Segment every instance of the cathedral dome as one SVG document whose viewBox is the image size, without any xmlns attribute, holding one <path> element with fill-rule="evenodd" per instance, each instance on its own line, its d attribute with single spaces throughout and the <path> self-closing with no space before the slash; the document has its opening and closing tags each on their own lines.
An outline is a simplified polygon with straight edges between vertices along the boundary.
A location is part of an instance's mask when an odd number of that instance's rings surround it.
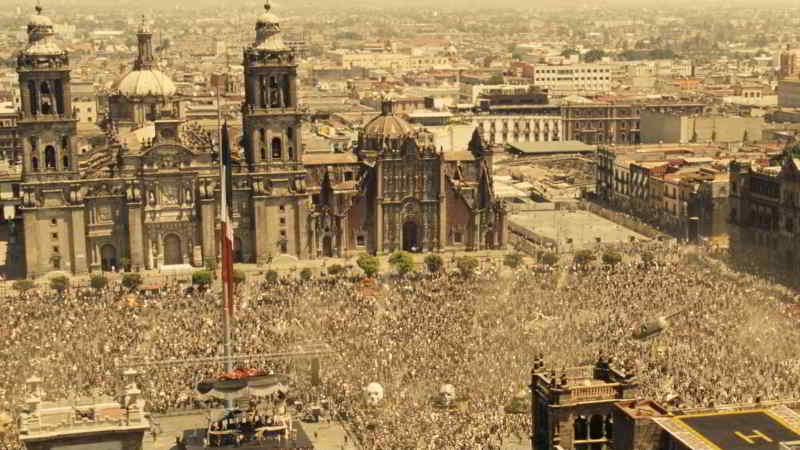
<svg viewBox="0 0 800 450">
<path fill-rule="evenodd" d="M 28 44 L 23 51 L 24 54 L 35 56 L 48 56 L 65 54 L 54 40 L 54 26 L 52 20 L 48 17 L 42 14 L 43 9 L 38 5 L 36 8 L 37 13 L 31 16 L 27 27 L 28 39 Z"/>
<path fill-rule="evenodd" d="M 370 139 L 400 139 L 413 134 L 413 129 L 409 123 L 402 118 L 396 115 L 394 109 L 394 102 L 390 99 L 385 99 L 382 104 L 382 114 L 371 121 L 364 128 L 363 137 Z"/>
<path fill-rule="evenodd" d="M 157 70 L 152 69 L 150 70 L 135 70 L 129 73 L 118 83 L 117 88 L 120 94 L 126 97 L 170 97 L 175 95 L 177 91 L 175 85 L 169 77 Z"/>
<path fill-rule="evenodd" d="M 400 139 L 413 133 L 413 129 L 406 121 L 399 117 L 394 115 L 381 115 L 369 122 L 364 129 L 364 137 L 369 138 L 396 139 Z"/>
<path fill-rule="evenodd" d="M 29 26 L 40 27 L 53 27 L 53 22 L 49 17 L 39 14 L 35 14 L 31 16 L 30 15 Z"/>
</svg>

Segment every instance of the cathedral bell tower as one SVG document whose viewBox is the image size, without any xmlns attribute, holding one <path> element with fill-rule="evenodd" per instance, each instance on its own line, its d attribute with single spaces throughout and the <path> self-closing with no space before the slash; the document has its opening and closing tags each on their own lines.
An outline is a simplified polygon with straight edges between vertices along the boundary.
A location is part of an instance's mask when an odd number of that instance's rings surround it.
<svg viewBox="0 0 800 450">
<path fill-rule="evenodd" d="M 243 105 L 243 136 L 242 140 L 251 192 L 249 203 L 234 194 L 234 203 L 244 210 L 239 216 L 251 215 L 249 219 L 241 219 L 234 231 L 236 242 L 252 242 L 252 248 L 242 248 L 243 260 L 262 264 L 281 254 L 303 259 L 309 256 L 308 222 L 309 218 L 310 196 L 305 187 L 305 172 L 301 139 L 301 123 L 305 114 L 298 106 L 297 81 L 297 66 L 294 53 L 283 41 L 278 18 L 270 12 L 271 6 L 267 0 L 264 13 L 256 20 L 256 41 L 244 50 L 245 101 Z M 245 183 L 244 175 L 234 175 L 234 184 L 240 176 L 239 186 Z"/>
<path fill-rule="evenodd" d="M 279 19 L 270 12 L 271 6 L 267 0 L 264 13 L 257 20 L 255 42 L 244 51 L 245 84 L 245 102 L 243 106 L 244 142 L 247 164 L 254 170 L 264 170 L 269 166 L 295 167 L 302 162 L 302 151 L 300 127 L 302 114 L 298 108 L 297 87 L 297 66 L 293 51 L 285 45 L 281 35 Z"/>
<path fill-rule="evenodd" d="M 28 41 L 26 48 L 19 53 L 17 65 L 22 106 L 18 125 L 19 135 L 23 145 L 23 181 L 43 181 L 54 178 L 60 179 L 69 178 L 77 174 L 74 138 L 76 134 L 76 120 L 73 116 L 70 88 L 70 70 L 67 52 L 61 49 L 54 40 L 54 29 L 52 21 L 42 14 L 42 8 L 37 5 L 35 15 L 31 16 L 27 29 Z"/>
</svg>

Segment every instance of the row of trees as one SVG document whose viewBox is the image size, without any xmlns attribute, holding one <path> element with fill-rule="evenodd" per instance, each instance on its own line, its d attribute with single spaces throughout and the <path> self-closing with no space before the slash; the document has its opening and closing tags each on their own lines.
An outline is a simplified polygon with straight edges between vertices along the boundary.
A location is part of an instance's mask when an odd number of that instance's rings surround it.
<svg viewBox="0 0 800 450">
<path fill-rule="evenodd" d="M 415 272 L 415 261 L 409 253 L 400 251 L 391 255 L 388 261 L 397 276 L 406 276 Z M 380 273 L 380 261 L 377 257 L 365 254 L 357 258 L 356 263 L 368 278 L 375 278 Z M 203 290 L 208 288 L 217 277 L 213 266 L 192 273 L 192 284 Z M 479 267 L 479 261 L 471 256 L 462 256 L 455 259 L 455 265 L 460 274 L 466 278 L 473 276 Z M 445 267 L 445 260 L 438 254 L 429 254 L 424 259 L 424 265 L 430 275 L 440 273 Z M 573 257 L 573 263 L 579 267 L 585 267 L 597 260 L 597 254 L 590 250 L 578 250 Z M 555 252 L 542 251 L 533 256 L 536 264 L 544 266 L 555 266 L 560 258 Z M 142 275 L 138 273 L 125 273 L 120 283 L 129 290 L 134 290 L 140 287 L 143 281 Z M 65 275 L 51 278 L 48 286 L 61 294 L 70 287 L 70 280 Z M 608 250 L 601 254 L 601 260 L 604 265 L 613 267 L 622 261 L 622 255 L 616 251 Z M 510 253 L 504 256 L 503 264 L 513 269 L 521 267 L 524 262 L 524 256 L 520 253 Z M 94 274 L 90 280 L 90 287 L 97 290 L 105 289 L 110 282 L 104 274 Z M 332 277 L 345 274 L 353 267 L 334 264 L 327 267 L 326 273 Z M 13 283 L 13 288 L 21 293 L 36 287 L 31 280 L 19 280 Z M 277 283 L 280 277 L 278 271 L 270 270 L 265 274 L 265 281 L 269 283 Z M 244 271 L 234 270 L 234 283 L 238 285 L 244 283 L 247 277 Z M 306 281 L 314 277 L 311 268 L 304 268 L 299 273 L 300 280 Z M 654 258 L 652 254 L 644 253 L 641 260 L 646 264 L 650 264 Z"/>
</svg>

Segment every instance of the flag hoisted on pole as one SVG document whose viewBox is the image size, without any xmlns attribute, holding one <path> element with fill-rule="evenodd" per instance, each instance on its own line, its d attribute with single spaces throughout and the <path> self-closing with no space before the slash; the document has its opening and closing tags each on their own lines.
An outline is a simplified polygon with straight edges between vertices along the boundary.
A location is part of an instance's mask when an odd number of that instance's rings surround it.
<svg viewBox="0 0 800 450">
<path fill-rule="evenodd" d="M 230 210 L 232 202 L 232 163 L 230 141 L 227 123 L 222 127 L 221 160 L 220 169 L 221 191 L 221 246 L 222 256 L 221 275 L 223 286 L 224 303 L 228 319 L 232 319 L 235 311 L 233 289 L 234 282 L 233 275 L 233 224 L 231 219 Z"/>
</svg>

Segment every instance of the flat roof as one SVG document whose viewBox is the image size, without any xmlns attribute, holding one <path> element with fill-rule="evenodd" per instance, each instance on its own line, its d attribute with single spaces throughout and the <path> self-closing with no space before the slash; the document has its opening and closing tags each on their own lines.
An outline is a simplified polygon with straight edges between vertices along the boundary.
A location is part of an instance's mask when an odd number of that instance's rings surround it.
<svg viewBox="0 0 800 450">
<path fill-rule="evenodd" d="M 754 409 L 734 411 L 721 411 L 698 414 L 692 414 L 670 418 L 661 418 L 653 419 L 660 427 L 691 450 L 777 450 L 781 441 L 794 441 L 800 439 L 800 416 L 785 406 L 778 406 L 767 409 Z"/>
<path fill-rule="evenodd" d="M 597 146 L 588 145 L 578 141 L 552 141 L 550 142 L 523 142 L 510 144 L 511 149 L 522 153 L 529 154 L 560 153 L 580 153 L 593 152 L 597 150 Z"/>
</svg>

